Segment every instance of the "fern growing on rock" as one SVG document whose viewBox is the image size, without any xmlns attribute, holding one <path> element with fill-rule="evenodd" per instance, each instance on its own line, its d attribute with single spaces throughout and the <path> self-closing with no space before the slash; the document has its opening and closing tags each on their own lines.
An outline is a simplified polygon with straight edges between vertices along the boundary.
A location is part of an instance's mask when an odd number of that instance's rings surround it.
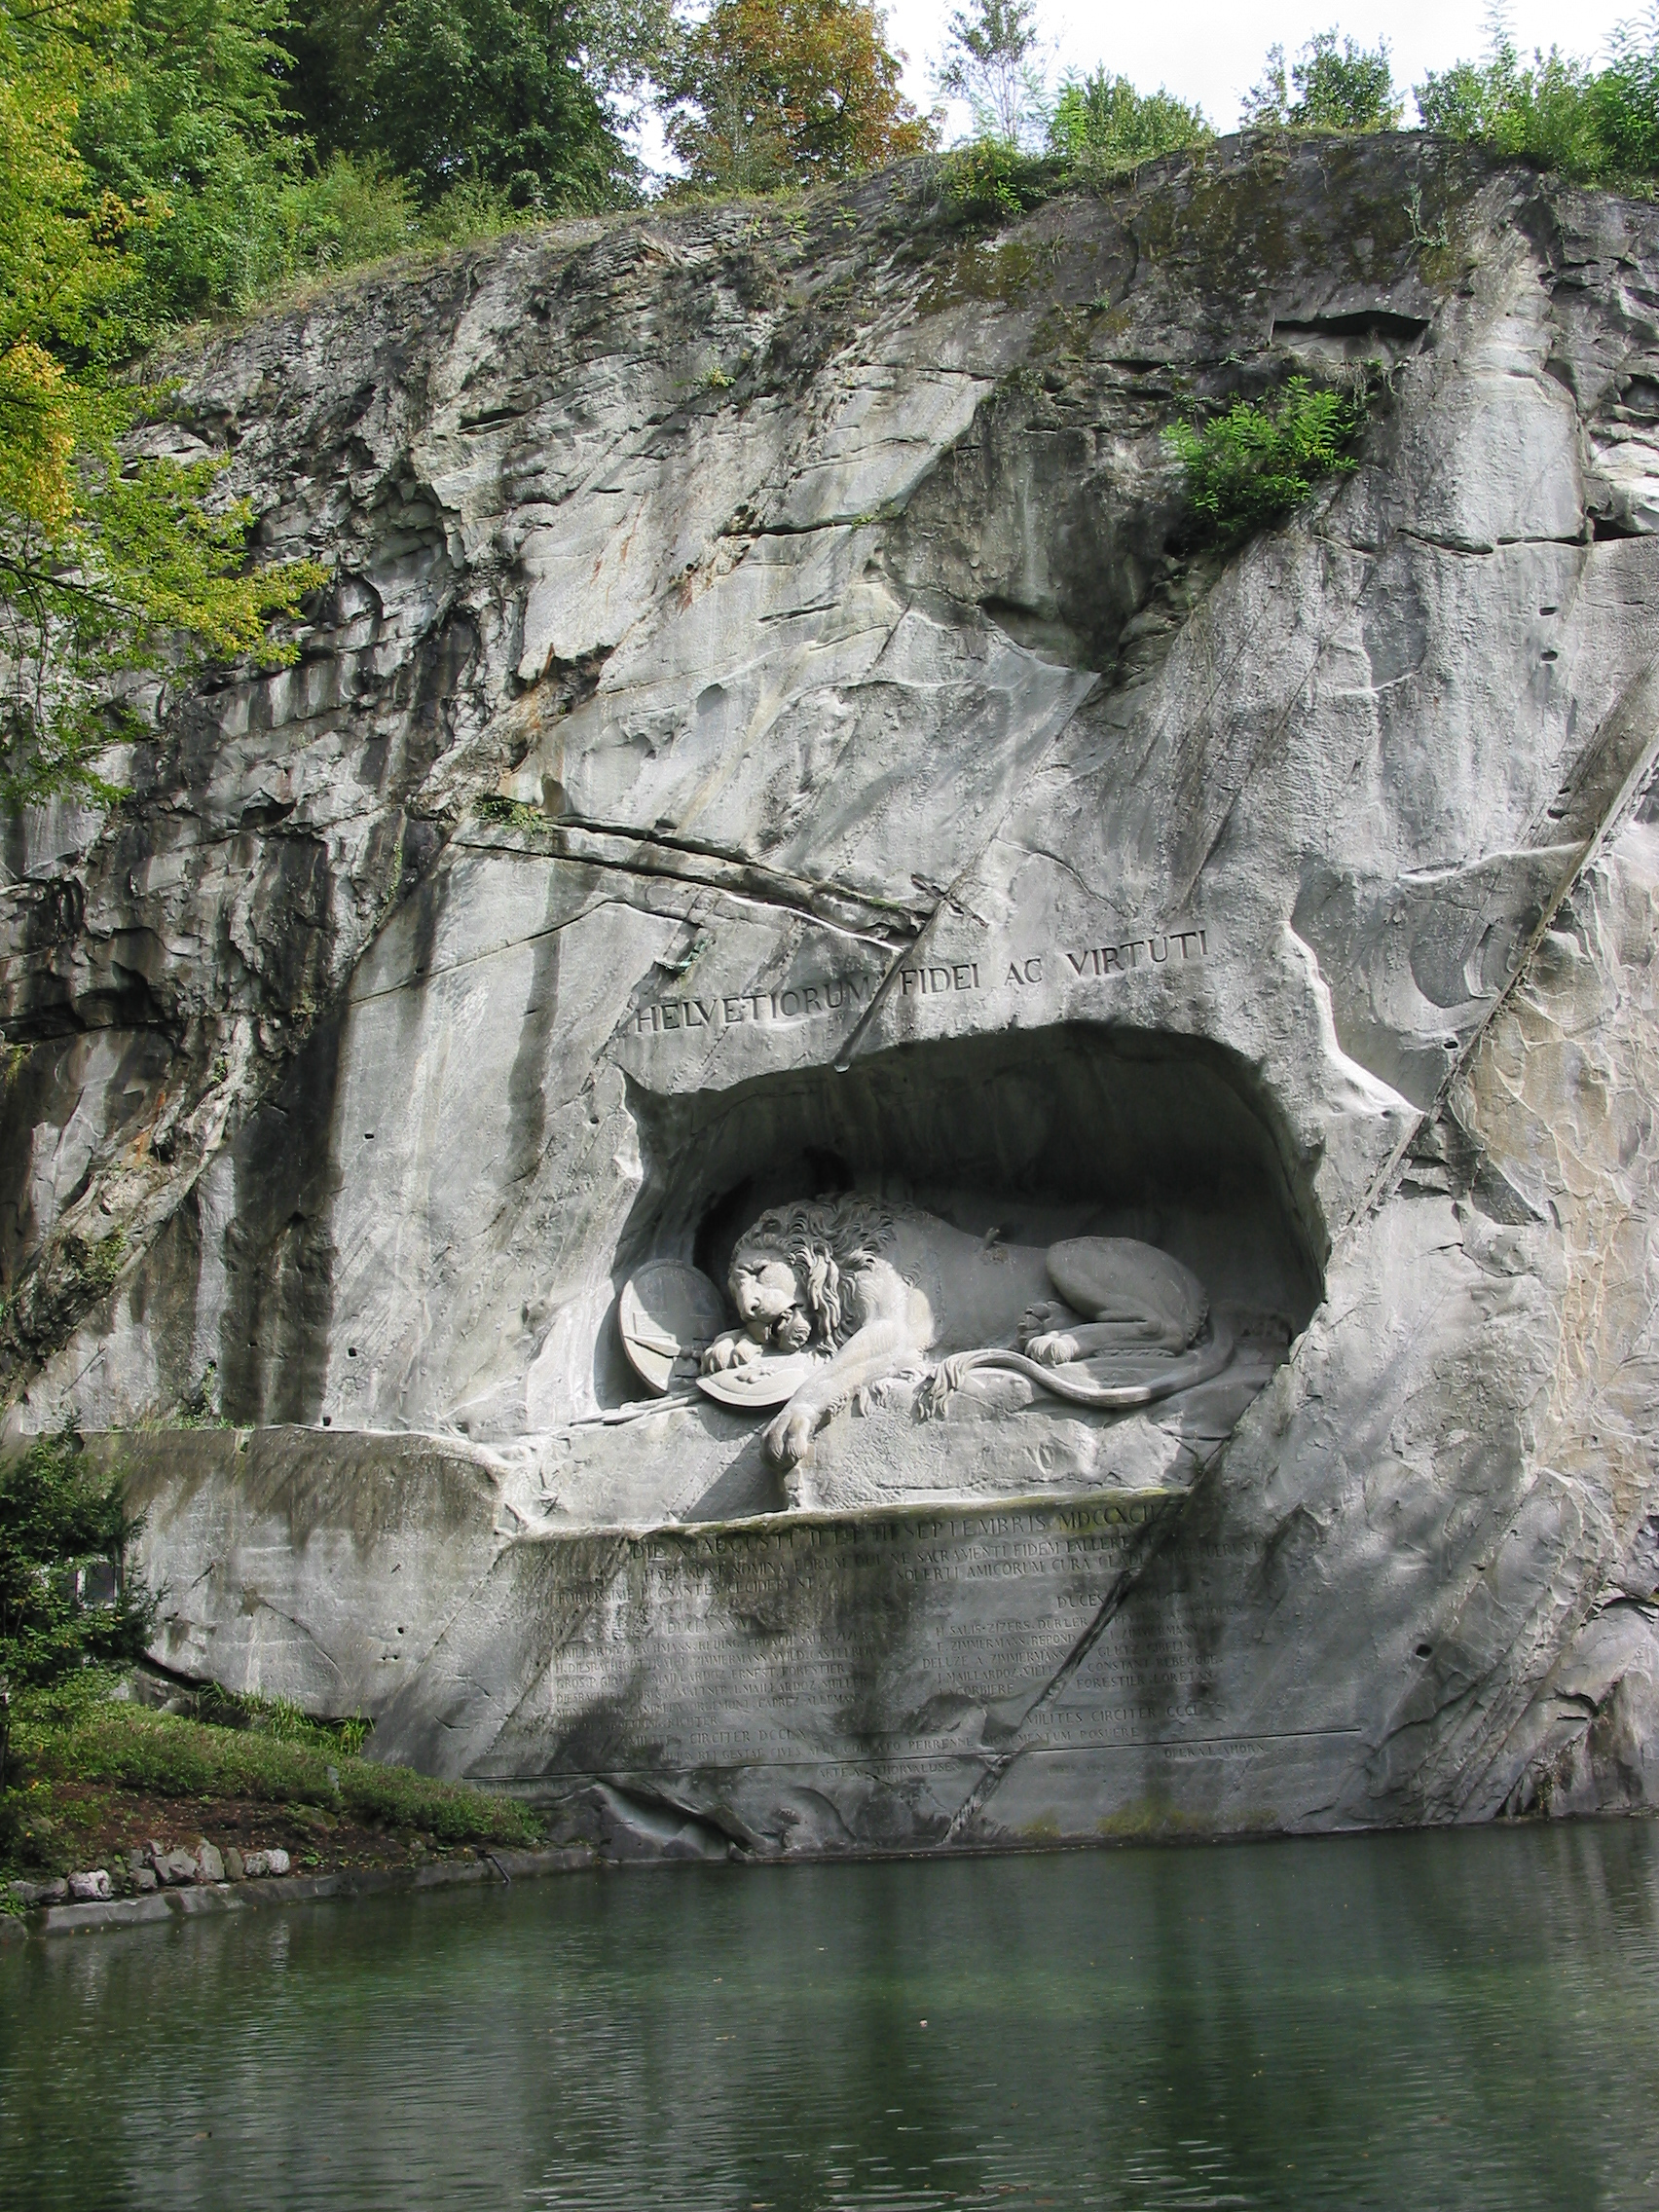
<svg viewBox="0 0 1659 2212">
<path fill-rule="evenodd" d="M 1180 419 L 1164 434 L 1183 465 L 1190 503 L 1202 524 L 1222 543 L 1234 543 L 1260 529 L 1272 527 L 1305 502 L 1323 479 L 1351 472 L 1358 464 L 1349 450 L 1363 428 L 1368 413 L 1364 392 L 1318 386 L 1304 375 L 1295 375 L 1276 393 L 1257 402 L 1238 397 L 1221 414 L 1202 424 Z"/>
</svg>

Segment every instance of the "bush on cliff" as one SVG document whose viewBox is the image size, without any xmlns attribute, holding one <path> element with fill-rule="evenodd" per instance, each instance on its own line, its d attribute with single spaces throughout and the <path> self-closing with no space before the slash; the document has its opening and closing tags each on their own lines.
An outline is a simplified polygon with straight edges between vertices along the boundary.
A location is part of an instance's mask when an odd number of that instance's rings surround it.
<svg viewBox="0 0 1659 2212">
<path fill-rule="evenodd" d="M 1288 69 L 1281 45 L 1269 50 L 1263 78 L 1246 95 L 1242 109 L 1245 126 L 1309 132 L 1369 132 L 1398 129 L 1405 105 L 1395 92 L 1385 40 L 1372 53 L 1334 30 L 1311 37 Z"/>
<path fill-rule="evenodd" d="M 636 166 L 621 145 L 606 86 L 639 64 L 613 17 L 663 15 L 666 0 L 577 8 L 571 0 L 394 0 L 373 7 L 292 6 L 281 0 L 101 0 L 108 14 L 96 43 L 102 70 L 79 105 L 74 140 L 93 181 L 136 215 L 123 245 L 129 278 L 127 310 L 143 334 L 203 313 L 247 307 L 289 279 L 478 229 L 482 202 L 493 229 L 510 214 L 614 205 L 636 197 Z M 590 55 L 608 23 L 608 59 Z M 458 222 L 458 192 L 472 219 Z"/>
<path fill-rule="evenodd" d="M 279 263 L 277 201 L 301 176 L 300 153 L 287 129 L 279 89 L 287 58 L 276 40 L 286 18 L 282 0 L 129 0 L 100 43 L 106 64 L 80 103 L 73 136 L 93 186 L 134 212 L 125 240 L 126 306 L 142 334 L 216 304 L 240 304 L 268 283 Z"/>
<path fill-rule="evenodd" d="M 1608 64 L 1599 71 L 1553 49 L 1525 64 L 1507 33 L 1499 30 L 1485 59 L 1428 77 L 1416 90 L 1417 102 L 1426 129 L 1483 144 L 1505 156 L 1528 158 L 1579 181 L 1651 192 L 1659 171 L 1659 17 L 1656 13 L 1641 24 L 1623 24 L 1612 37 Z"/>
<path fill-rule="evenodd" d="M 1257 403 L 1240 397 L 1208 423 L 1177 422 L 1165 434 L 1184 467 L 1189 498 L 1201 526 L 1223 545 L 1236 542 L 1251 532 L 1276 524 L 1306 500 L 1320 481 L 1357 466 L 1347 450 L 1367 420 L 1364 394 L 1316 386 L 1304 376 L 1292 376 L 1277 393 Z"/>
<path fill-rule="evenodd" d="M 1163 91 L 1142 95 L 1126 79 L 1100 69 L 1086 77 L 1071 77 L 1064 82 L 1049 127 L 1050 151 L 1082 171 L 1095 167 L 1116 170 L 1213 140 L 1214 131 L 1199 107 L 1189 106 Z"/>
</svg>

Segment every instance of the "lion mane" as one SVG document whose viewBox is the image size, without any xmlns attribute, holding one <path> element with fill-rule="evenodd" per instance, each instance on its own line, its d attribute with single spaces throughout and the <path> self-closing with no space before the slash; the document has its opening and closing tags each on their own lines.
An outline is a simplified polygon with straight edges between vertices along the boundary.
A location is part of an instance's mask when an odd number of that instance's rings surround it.
<svg viewBox="0 0 1659 2212">
<path fill-rule="evenodd" d="M 732 1254 L 733 1267 L 745 1257 L 785 1259 L 804 1284 L 813 1343 L 834 1350 L 852 1334 L 856 1323 L 847 1307 L 851 1279 L 889 1248 L 894 1238 L 895 1212 L 883 1204 L 863 1197 L 824 1197 L 808 1201 L 798 1201 L 764 1212 L 740 1238 Z"/>
</svg>

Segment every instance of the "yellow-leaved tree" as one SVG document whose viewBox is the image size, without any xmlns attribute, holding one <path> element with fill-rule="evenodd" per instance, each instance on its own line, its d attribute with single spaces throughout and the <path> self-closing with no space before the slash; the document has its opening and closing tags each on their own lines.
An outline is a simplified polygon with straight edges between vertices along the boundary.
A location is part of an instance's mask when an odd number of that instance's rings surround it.
<svg viewBox="0 0 1659 2212">
<path fill-rule="evenodd" d="M 872 0 L 716 0 L 710 12 L 683 34 L 678 52 L 665 66 L 663 102 L 670 147 L 685 165 L 692 188 L 762 193 L 851 176 L 928 150 L 935 131 L 900 92 L 901 58 L 886 46 L 885 19 Z"/>
<path fill-rule="evenodd" d="M 247 505 L 223 497 L 220 462 L 135 457 L 123 440 L 143 412 L 141 387 L 115 379 L 131 341 L 122 303 L 133 267 L 125 249 L 134 230 L 165 212 L 95 188 L 72 138 L 82 101 L 112 85 L 111 54 L 126 0 L 0 0 L 0 813 L 62 793 L 108 801 L 119 795 L 98 772 L 98 759 L 129 727 L 120 691 L 129 672 L 252 655 L 276 664 L 292 657 L 292 647 L 270 634 L 273 619 L 291 614 L 323 572 L 310 562 L 252 569 L 246 560 Z"/>
</svg>

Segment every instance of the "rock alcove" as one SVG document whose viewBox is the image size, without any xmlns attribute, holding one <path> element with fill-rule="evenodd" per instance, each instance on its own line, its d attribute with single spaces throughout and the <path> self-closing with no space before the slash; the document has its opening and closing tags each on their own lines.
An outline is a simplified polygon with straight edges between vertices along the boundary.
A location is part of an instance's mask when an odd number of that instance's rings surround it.
<svg viewBox="0 0 1659 2212">
<path fill-rule="evenodd" d="M 662 1096 L 632 1088 L 645 1177 L 617 1249 L 617 1280 L 652 1257 L 687 1258 L 723 1285 L 733 1242 L 763 1209 L 805 1197 L 864 1190 L 916 1204 L 971 1234 L 1033 1242 L 1085 1234 L 1133 1236 L 1169 1250 L 1197 1272 L 1215 1297 L 1274 1310 L 1294 1334 L 1318 1305 L 1326 1238 L 1316 1200 L 1275 1110 L 1235 1053 L 1194 1038 L 1081 1022 L 1022 1033 L 940 1038 L 874 1053 L 848 1066 L 802 1065 L 724 1089 Z"/>
<path fill-rule="evenodd" d="M 1324 1236 L 1315 1198 L 1277 1114 L 1237 1055 L 1197 1038 L 1074 1022 L 1029 1032 L 935 1038 L 854 1059 L 849 1066 L 802 1065 L 718 1090 L 659 1093 L 629 1087 L 645 1176 L 615 1254 L 618 1286 L 655 1261 L 690 1262 L 723 1287 L 734 1243 L 764 1210 L 801 1199 L 857 1193 L 920 1209 L 987 1245 L 1045 1246 L 1078 1236 L 1132 1237 L 1181 1260 L 1251 1341 L 1224 1380 L 1179 1393 L 1146 1416 L 1083 1413 L 1008 1375 L 980 1377 L 938 1426 L 918 1421 L 914 1383 L 885 1382 L 829 1420 L 802 1473 L 781 1488 L 757 1445 L 707 1408 L 689 1417 L 722 1463 L 702 1492 L 686 1494 L 684 1451 L 656 1456 L 657 1510 L 695 1517 L 793 1504 L 861 1503 L 942 1489 L 1007 1493 L 1057 1484 L 1186 1480 L 1225 1434 L 1319 1303 Z M 625 1362 L 614 1306 L 596 1346 L 595 1385 L 611 1406 L 644 1393 Z M 637 1461 L 639 1445 L 614 1436 L 608 1457 Z M 625 1486 L 637 1513 L 637 1474 Z"/>
</svg>

